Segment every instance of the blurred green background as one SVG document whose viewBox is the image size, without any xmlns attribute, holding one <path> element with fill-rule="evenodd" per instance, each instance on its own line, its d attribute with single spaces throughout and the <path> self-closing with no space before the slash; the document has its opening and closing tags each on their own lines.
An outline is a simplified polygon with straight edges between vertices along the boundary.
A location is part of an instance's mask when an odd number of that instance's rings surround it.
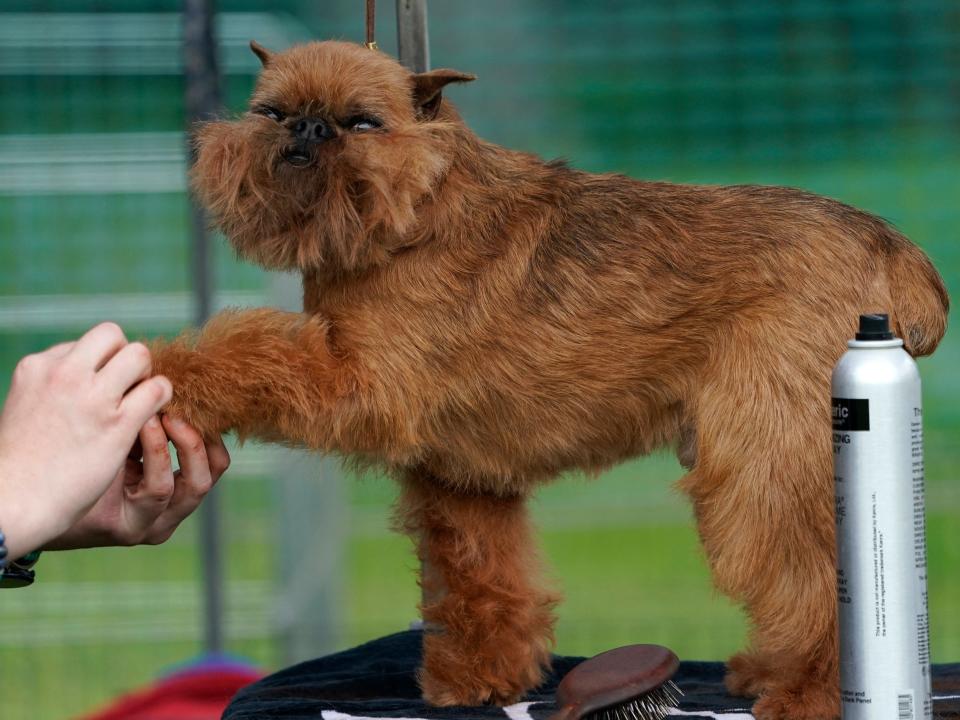
<svg viewBox="0 0 960 720">
<path fill-rule="evenodd" d="M 635 177 L 707 183 L 772 183 L 806 188 L 867 209 L 894 223 L 928 252 L 954 295 L 960 288 L 960 249 L 954 239 L 960 220 L 960 6 L 953 0 L 797 0 L 767 4 L 746 0 L 654 0 L 646 3 L 557 0 L 438 0 L 429 4 L 432 65 L 477 73 L 479 81 L 448 92 L 470 125 L 486 139 L 592 170 L 623 172 Z M 76 335 L 98 319 L 119 319 L 131 337 L 175 332 L 190 319 L 189 212 L 183 189 L 183 83 L 180 72 L 179 3 L 144 0 L 52 1 L 4 0 L 0 19 L 0 390 L 20 356 Z M 0 596 L 0 693 L 4 718 L 52 719 L 76 716 L 200 653 L 202 632 L 196 520 L 192 519 L 163 547 L 51 554 L 42 558 L 37 586 Z M 721 659 L 739 646 L 746 630 L 739 611 L 712 590 L 687 507 L 670 485 L 682 474 L 673 457 L 660 456 L 616 468 L 598 481 L 566 478 L 540 492 L 535 510 L 552 572 L 566 593 L 557 634 L 560 653 L 587 654 L 628 642 L 666 643 L 687 659 Z M 334 586 L 320 590 L 333 629 L 312 648 L 317 654 L 405 628 L 416 616 L 415 561 L 407 541 L 387 531 L 393 485 L 379 477 L 340 483 L 329 471 L 336 511 L 316 509 L 324 534 L 290 538 L 284 497 L 277 492 L 279 460 L 266 447 L 238 450 L 234 468 L 217 490 L 224 508 L 227 649 L 272 670 L 291 660 L 290 637 L 313 606 L 299 584 L 318 576 Z M 932 651 L 934 662 L 960 661 L 957 470 L 960 466 L 960 334 L 952 328 L 935 356 L 921 361 L 925 392 Z M 308 38 L 363 39 L 361 1 L 287 2 L 219 2 L 219 23 L 226 106 L 242 110 L 258 65 L 245 44 L 253 37 L 274 50 Z M 215 272 L 219 303 L 260 304 L 276 300 L 278 280 L 238 261 L 218 242 Z M 377 38 L 385 51 L 395 53 L 393 2 L 380 0 Z"/>
</svg>

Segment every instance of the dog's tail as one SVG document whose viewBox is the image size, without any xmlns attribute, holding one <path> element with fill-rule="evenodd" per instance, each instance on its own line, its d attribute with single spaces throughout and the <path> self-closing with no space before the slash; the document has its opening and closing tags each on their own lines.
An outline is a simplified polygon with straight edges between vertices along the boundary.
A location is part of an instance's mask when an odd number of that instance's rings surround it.
<svg viewBox="0 0 960 720">
<path fill-rule="evenodd" d="M 914 356 L 922 356 L 932 353 L 943 336 L 946 328 L 949 299 L 942 279 L 924 252 L 895 230 L 884 225 L 884 244 L 887 251 L 886 271 L 893 307 L 893 324 L 897 335 L 903 339 L 907 350 Z"/>
</svg>

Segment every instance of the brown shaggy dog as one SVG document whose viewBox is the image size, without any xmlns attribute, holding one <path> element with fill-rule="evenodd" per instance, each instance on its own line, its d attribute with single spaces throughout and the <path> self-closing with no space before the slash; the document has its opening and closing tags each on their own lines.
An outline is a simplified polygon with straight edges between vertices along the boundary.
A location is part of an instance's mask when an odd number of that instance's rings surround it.
<svg viewBox="0 0 960 720">
<path fill-rule="evenodd" d="M 447 69 L 414 75 L 384 54 L 342 42 L 301 45 L 278 55 L 253 45 L 264 66 L 248 112 L 234 121 L 206 123 L 198 132 L 195 190 L 241 255 L 269 268 L 298 269 L 303 275 L 304 313 L 265 309 L 224 311 L 198 332 L 155 347 L 155 371 L 170 376 L 176 392 L 170 408 L 210 436 L 224 431 L 336 453 L 387 467 L 403 486 L 397 524 L 414 537 L 425 568 L 423 693 L 438 705 L 513 702 L 538 683 L 549 660 L 556 595 L 544 586 L 524 502 L 538 486 L 571 469 L 595 472 L 663 446 L 674 446 L 689 473 L 680 483 L 692 502 L 717 587 L 744 605 L 752 623 L 750 647 L 730 661 L 728 685 L 732 692 L 759 696 L 758 718 L 833 718 L 839 713 L 829 375 L 863 311 L 887 311 L 914 356 L 932 352 L 944 332 L 948 301 L 941 280 L 922 252 L 884 222 L 854 208 L 801 191 L 783 188 L 686 186 L 585 173 L 480 141 L 440 96 L 444 85 L 473 78 Z"/>
</svg>

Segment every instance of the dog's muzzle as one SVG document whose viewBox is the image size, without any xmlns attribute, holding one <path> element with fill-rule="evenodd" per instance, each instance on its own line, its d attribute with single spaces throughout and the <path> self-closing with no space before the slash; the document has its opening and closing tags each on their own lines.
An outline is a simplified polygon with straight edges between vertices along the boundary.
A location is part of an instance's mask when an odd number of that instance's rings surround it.
<svg viewBox="0 0 960 720">
<path fill-rule="evenodd" d="M 290 130 L 294 144 L 282 152 L 284 159 L 291 164 L 298 167 L 304 167 L 311 164 L 313 160 L 313 148 L 318 145 L 336 136 L 336 132 L 323 118 L 313 117 L 303 117 L 293 121 Z"/>
<path fill-rule="evenodd" d="M 300 145 L 295 145 L 285 149 L 281 153 L 284 160 L 288 163 L 296 167 L 305 167 L 313 164 L 313 156 L 308 147 Z"/>
</svg>

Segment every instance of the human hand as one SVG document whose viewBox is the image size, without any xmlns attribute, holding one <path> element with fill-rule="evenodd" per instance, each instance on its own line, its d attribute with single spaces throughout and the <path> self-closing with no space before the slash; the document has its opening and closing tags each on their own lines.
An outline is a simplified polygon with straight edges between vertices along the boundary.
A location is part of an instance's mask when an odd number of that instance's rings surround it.
<svg viewBox="0 0 960 720">
<path fill-rule="evenodd" d="M 0 418 L 0 528 L 6 536 L 10 557 L 19 557 L 67 531 L 94 505 L 118 474 L 141 428 L 172 396 L 170 381 L 160 376 L 149 378 L 151 364 L 149 351 L 141 343 L 128 343 L 119 326 L 106 322 L 93 328 L 76 342 L 59 345 L 38 354 L 27 356 L 17 365 Z"/>
<path fill-rule="evenodd" d="M 181 420 L 165 415 L 162 420 L 152 417 L 140 431 L 139 441 L 107 490 L 90 510 L 67 532 L 46 545 L 46 550 L 62 550 L 90 547 L 163 543 L 170 537 L 182 521 L 193 512 L 230 464 L 230 457 L 221 439 L 205 444 L 199 433 Z M 167 437 L 175 446 L 180 469 L 173 472 Z"/>
</svg>

